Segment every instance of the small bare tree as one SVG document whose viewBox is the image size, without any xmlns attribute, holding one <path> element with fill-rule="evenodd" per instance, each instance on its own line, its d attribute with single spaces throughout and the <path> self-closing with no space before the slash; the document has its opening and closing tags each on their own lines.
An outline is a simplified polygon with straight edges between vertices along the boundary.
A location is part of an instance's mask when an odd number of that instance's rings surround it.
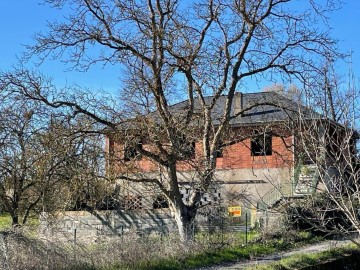
<svg viewBox="0 0 360 270">
<path fill-rule="evenodd" d="M 356 150 L 357 146 L 359 117 L 358 113 L 359 93 L 353 82 L 346 86 L 340 83 L 338 78 L 334 75 L 334 71 L 327 66 L 322 73 L 324 79 L 318 88 L 314 88 L 308 92 L 309 97 L 308 101 L 317 109 L 318 117 L 310 120 L 301 119 L 299 131 L 299 144 L 304 154 L 303 159 L 305 163 L 302 168 L 304 176 L 307 172 L 312 180 L 308 183 L 316 188 L 318 192 L 308 198 L 299 205 L 295 204 L 290 210 L 302 223 L 316 230 L 345 237 L 360 235 L 360 217 L 359 213 L 360 197 L 360 171 L 358 154 Z M 314 168 L 313 172 L 306 171 L 310 164 Z M 355 238 L 354 243 L 360 246 L 359 242 Z M 324 91 L 316 91 L 319 87 Z"/>
<path fill-rule="evenodd" d="M 138 145 L 142 139 L 149 147 L 137 147 L 137 151 L 158 166 L 161 176 L 137 174 L 130 165 L 127 171 L 120 170 L 117 177 L 126 181 L 152 183 L 164 194 L 175 217 L 181 237 L 184 241 L 192 237 L 192 225 L 198 209 L 202 194 L 212 184 L 216 163 L 217 154 L 224 140 L 229 140 L 227 134 L 230 122 L 250 108 L 243 108 L 233 113 L 235 90 L 245 86 L 247 78 L 261 78 L 270 79 L 276 77 L 304 81 L 319 72 L 318 64 L 325 55 L 337 56 L 334 49 L 335 42 L 328 35 L 326 30 L 322 31 L 317 27 L 317 21 L 326 19 L 327 12 L 334 8 L 335 1 L 325 1 L 323 6 L 312 0 L 305 4 L 300 9 L 287 0 L 228 1 L 224 0 L 192 1 L 185 3 L 172 0 L 138 1 L 79 0 L 75 1 L 46 0 L 57 9 L 70 5 L 73 12 L 65 21 L 49 24 L 49 32 L 37 35 L 35 46 L 30 46 L 28 56 L 39 55 L 43 61 L 47 57 L 60 58 L 82 71 L 97 63 L 118 65 L 123 71 L 124 85 L 120 104 L 125 106 L 127 114 L 116 113 L 111 106 L 84 102 L 88 96 L 81 95 L 78 91 L 69 96 L 44 94 L 49 88 L 36 78 L 29 79 L 29 73 L 20 72 L 14 76 L 5 76 L 6 85 L 11 84 L 30 99 L 41 101 L 55 108 L 67 106 L 74 115 L 84 114 L 117 133 L 122 144 Z M 192 195 L 188 202 L 182 201 L 179 184 L 179 165 L 182 161 L 187 163 L 188 169 L 196 172 L 193 177 L 194 183 Z M 188 159 L 194 150 L 191 145 L 193 141 L 202 143 L 194 160 Z M 171 105 L 178 100 L 185 100 L 181 109 L 174 110 Z M 128 117 L 127 124 L 117 125 L 124 121 L 124 116 Z M 224 105 L 219 109 L 220 96 Z M 108 113 L 102 113 L 104 108 L 109 109 Z M 90 52 L 94 46 L 97 53 Z"/>
<path fill-rule="evenodd" d="M 100 153 L 98 148 L 87 146 L 89 138 L 80 133 L 73 133 L 75 129 L 62 116 L 62 112 L 56 113 L 43 105 L 32 101 L 22 99 L 20 96 L 2 92 L 0 131 L 0 198 L 1 211 L 10 214 L 13 226 L 25 224 L 30 216 L 45 211 L 52 212 L 70 207 L 69 202 L 75 200 L 84 189 L 82 186 L 91 181 L 93 187 L 95 182 L 90 180 L 95 177 L 94 170 L 100 166 L 89 161 L 98 159 L 92 152 Z"/>
</svg>

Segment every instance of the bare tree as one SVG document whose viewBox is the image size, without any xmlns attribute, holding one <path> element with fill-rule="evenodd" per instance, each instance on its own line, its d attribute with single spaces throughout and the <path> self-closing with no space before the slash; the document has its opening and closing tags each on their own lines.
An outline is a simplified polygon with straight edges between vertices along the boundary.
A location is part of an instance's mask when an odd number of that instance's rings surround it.
<svg viewBox="0 0 360 270">
<path fill-rule="evenodd" d="M 320 72 L 318 66 L 322 58 L 329 55 L 337 56 L 334 49 L 335 41 L 330 38 L 326 30 L 322 31 L 315 24 L 320 20 L 326 20 L 326 15 L 334 7 L 335 1 L 325 1 L 324 7 L 312 0 L 300 7 L 292 6 L 292 2 L 287 0 L 226 1 L 218 0 L 181 2 L 172 0 L 136 1 L 76 0 L 78 1 L 48 0 L 46 2 L 58 8 L 70 5 L 73 13 L 63 22 L 49 23 L 49 32 L 36 34 L 36 44 L 29 47 L 28 57 L 39 55 L 41 60 L 49 57 L 61 58 L 67 63 L 80 70 L 86 70 L 96 63 L 113 64 L 123 70 L 124 86 L 122 95 L 127 114 L 110 114 L 102 113 L 105 106 L 83 102 L 78 91 L 72 94 L 75 99 L 61 95 L 47 95 L 42 93 L 47 90 L 36 77 L 29 81 L 29 73 L 20 72 L 13 77 L 7 76 L 4 85 L 11 85 L 29 98 L 41 101 L 52 107 L 67 107 L 74 115 L 83 114 L 108 127 L 118 138 L 121 143 L 133 145 L 139 153 L 156 165 L 161 175 L 134 173 L 134 166 L 126 166 L 127 171 L 119 170 L 117 177 L 126 181 L 151 183 L 161 190 L 168 201 L 176 220 L 181 238 L 185 240 L 192 237 L 191 228 L 198 209 L 202 193 L 208 189 L 212 182 L 216 165 L 216 158 L 223 141 L 229 139 L 226 135 L 231 120 L 242 115 L 249 107 L 233 112 L 235 91 L 246 84 L 246 78 L 269 79 L 276 77 L 304 81 Z M 185 162 L 190 170 L 196 171 L 192 195 L 187 203 L 181 199 L 179 183 L 179 165 Z M 190 160 L 193 150 L 191 145 L 192 141 L 201 142 L 200 147 L 196 147 L 197 157 Z M 178 100 L 185 100 L 181 109 L 174 110 L 171 105 Z M 225 97 L 224 107 L 218 112 L 219 99 Z M 142 140 L 150 147 L 139 147 Z M 124 118 L 128 119 L 126 124 L 117 125 L 124 122 Z M 98 53 L 92 53 L 93 46 Z"/>
<path fill-rule="evenodd" d="M 331 65 L 327 65 L 322 74 L 322 83 L 308 92 L 308 102 L 312 102 L 313 107 L 317 108 L 319 115 L 318 119 L 307 120 L 301 119 L 300 124 L 298 142 L 304 154 L 301 166 L 301 175 L 309 180 L 308 184 L 319 191 L 299 204 L 295 204 L 290 209 L 290 213 L 297 218 L 299 222 L 307 227 L 332 235 L 333 234 L 352 238 L 360 233 L 359 197 L 360 185 L 360 174 L 359 159 L 357 151 L 358 130 L 359 118 L 358 114 L 359 108 L 359 92 L 353 81 L 347 84 L 341 83 L 331 68 Z M 359 241 L 355 237 L 353 241 L 360 247 Z M 320 88 L 325 91 L 315 91 Z"/>
<path fill-rule="evenodd" d="M 23 99 L 17 95 L 13 95 L 8 92 L 1 92 L 3 101 L 1 105 L 0 138 L 0 205 L 3 212 L 10 214 L 13 226 L 25 224 L 30 216 L 45 211 L 50 212 L 70 207 L 69 202 L 74 201 L 79 197 L 80 191 L 84 191 L 83 184 L 91 182 L 94 187 L 95 180 L 90 180 L 98 175 L 93 171 L 100 166 L 89 161 L 98 159 L 92 152 L 100 153 L 98 147 L 87 147 L 89 138 L 80 133 L 75 133 L 72 124 L 62 117 L 62 112 L 55 113 L 42 104 Z"/>
</svg>

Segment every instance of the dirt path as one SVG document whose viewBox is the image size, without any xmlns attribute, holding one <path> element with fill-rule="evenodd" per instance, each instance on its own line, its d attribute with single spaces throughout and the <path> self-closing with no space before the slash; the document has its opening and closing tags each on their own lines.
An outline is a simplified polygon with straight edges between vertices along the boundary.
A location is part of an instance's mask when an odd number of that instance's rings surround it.
<svg viewBox="0 0 360 270">
<path fill-rule="evenodd" d="M 242 261 L 237 263 L 231 264 L 214 266 L 205 268 L 201 268 L 201 270 L 211 269 L 212 270 L 240 270 L 253 265 L 264 264 L 273 262 L 281 260 L 281 259 L 289 257 L 296 254 L 310 253 L 314 253 L 328 250 L 333 248 L 350 244 L 350 241 L 339 240 L 341 241 L 326 241 L 316 244 L 296 249 L 286 252 L 278 253 L 261 257 L 254 258 L 251 260 Z"/>
</svg>

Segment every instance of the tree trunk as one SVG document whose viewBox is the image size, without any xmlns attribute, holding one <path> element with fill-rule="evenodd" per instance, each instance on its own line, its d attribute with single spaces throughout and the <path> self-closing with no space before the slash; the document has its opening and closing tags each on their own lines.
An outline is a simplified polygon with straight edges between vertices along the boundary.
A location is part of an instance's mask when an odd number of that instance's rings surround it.
<svg viewBox="0 0 360 270">
<path fill-rule="evenodd" d="M 194 222 L 196 214 L 196 210 L 188 206 L 183 204 L 184 205 L 178 206 L 173 208 L 174 217 L 177 225 L 180 238 L 182 242 L 192 241 L 194 237 Z"/>
<path fill-rule="evenodd" d="M 16 213 L 12 213 L 11 215 L 12 221 L 12 227 L 18 227 L 19 225 L 19 217 Z"/>
<path fill-rule="evenodd" d="M 12 220 L 12 227 L 14 228 L 19 226 L 19 204 L 17 200 L 15 199 L 19 198 L 19 195 L 17 194 L 15 194 L 14 197 L 11 207 L 10 213 Z"/>
</svg>

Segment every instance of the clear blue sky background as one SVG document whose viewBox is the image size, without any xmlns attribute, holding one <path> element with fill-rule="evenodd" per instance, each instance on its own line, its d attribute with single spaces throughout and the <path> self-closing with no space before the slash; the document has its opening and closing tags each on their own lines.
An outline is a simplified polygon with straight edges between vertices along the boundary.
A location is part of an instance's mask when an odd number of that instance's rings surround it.
<svg viewBox="0 0 360 270">
<path fill-rule="evenodd" d="M 0 70 L 10 70 L 17 62 L 17 58 L 25 49 L 23 45 L 31 43 L 34 33 L 40 31 L 46 31 L 46 22 L 62 16 L 61 12 L 46 5 L 39 5 L 37 0 L 0 0 L 0 7 L 1 12 L 0 21 L 0 30 L 1 34 L 0 53 Z M 352 56 L 353 67 L 356 78 L 360 78 L 360 0 L 345 0 L 343 8 L 333 13 L 330 22 L 331 24 L 333 37 L 339 39 L 339 47 L 342 51 L 347 52 L 353 51 Z M 115 92 L 120 86 L 119 78 L 121 75 L 121 71 L 115 67 L 109 66 L 104 68 L 100 67 L 93 68 L 86 73 L 83 73 L 66 71 L 67 67 L 58 62 L 46 63 L 39 68 L 41 72 L 53 77 L 56 84 L 62 86 L 67 83 L 70 84 L 75 83 L 84 87 L 95 89 L 102 89 L 106 91 Z M 346 76 L 350 64 L 344 62 L 340 62 L 336 64 L 338 72 Z M 260 90 L 255 88 L 253 91 Z"/>
</svg>

